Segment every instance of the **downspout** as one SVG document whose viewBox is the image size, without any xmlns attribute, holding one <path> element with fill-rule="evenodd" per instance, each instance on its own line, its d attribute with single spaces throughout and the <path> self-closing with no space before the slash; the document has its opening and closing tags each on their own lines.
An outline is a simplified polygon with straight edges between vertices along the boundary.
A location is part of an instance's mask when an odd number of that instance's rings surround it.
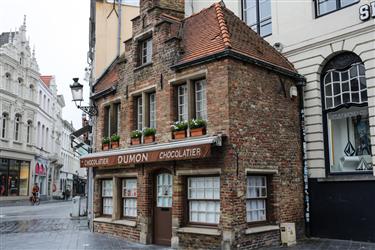
<svg viewBox="0 0 375 250">
<path fill-rule="evenodd" d="M 309 198 L 308 175 L 307 152 L 305 137 L 306 136 L 305 129 L 305 119 L 303 95 L 303 87 L 304 87 L 306 83 L 306 79 L 304 77 L 299 80 L 297 86 L 299 98 L 300 119 L 301 129 L 300 127 L 300 132 L 301 146 L 302 144 L 301 150 L 303 162 L 302 166 L 303 174 L 303 187 L 304 193 L 303 191 L 304 197 L 303 195 L 304 203 L 304 209 L 305 229 L 305 233 L 308 238 L 310 235 L 310 213 Z"/>
<path fill-rule="evenodd" d="M 121 38 L 122 21 L 122 3 L 121 5 L 122 0 L 118 0 L 118 12 L 119 10 L 118 15 L 118 33 L 117 50 L 117 57 L 121 56 L 120 55 Z"/>
</svg>

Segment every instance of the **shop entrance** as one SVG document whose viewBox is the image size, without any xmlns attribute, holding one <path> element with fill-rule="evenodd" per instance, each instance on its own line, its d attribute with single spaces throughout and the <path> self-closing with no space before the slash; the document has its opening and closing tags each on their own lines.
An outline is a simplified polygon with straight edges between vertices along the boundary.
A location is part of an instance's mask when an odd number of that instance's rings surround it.
<svg viewBox="0 0 375 250">
<path fill-rule="evenodd" d="M 154 239 L 154 243 L 160 245 L 170 245 L 171 244 L 172 230 L 172 175 L 168 173 L 160 173 L 155 176 L 155 188 L 154 216 L 153 231 Z"/>
</svg>

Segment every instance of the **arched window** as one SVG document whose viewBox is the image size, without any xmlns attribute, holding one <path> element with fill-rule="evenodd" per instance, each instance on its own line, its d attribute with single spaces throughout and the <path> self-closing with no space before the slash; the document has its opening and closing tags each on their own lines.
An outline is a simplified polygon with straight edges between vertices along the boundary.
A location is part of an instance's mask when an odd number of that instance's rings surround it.
<svg viewBox="0 0 375 250">
<path fill-rule="evenodd" d="M 45 143 L 44 145 L 45 141 L 45 127 L 46 126 L 42 125 L 41 138 L 41 146 L 40 144 L 41 148 L 45 148 Z"/>
<path fill-rule="evenodd" d="M 15 124 L 14 135 L 14 139 L 15 141 L 19 141 L 21 137 L 21 132 L 22 116 L 20 114 L 16 114 L 15 117 Z"/>
<path fill-rule="evenodd" d="M 42 91 L 39 91 L 39 105 L 41 108 L 42 104 Z"/>
<path fill-rule="evenodd" d="M 32 102 L 34 98 L 34 86 L 35 85 L 31 84 L 29 86 L 29 98 Z"/>
<path fill-rule="evenodd" d="M 345 52 L 334 57 L 326 64 L 322 72 L 323 106 L 323 117 L 325 132 L 325 146 L 328 151 L 326 161 L 330 168 L 330 172 L 364 172 L 372 170 L 371 150 L 368 107 L 367 88 L 365 74 L 365 68 L 360 58 L 356 55 L 350 52 Z"/>
<path fill-rule="evenodd" d="M 46 95 L 44 95 L 43 98 L 43 108 L 45 111 L 46 105 Z"/>
<path fill-rule="evenodd" d="M 5 76 L 6 80 L 5 81 L 5 89 L 10 92 L 11 92 L 11 75 L 10 73 L 6 73 Z"/>
<path fill-rule="evenodd" d="M 9 116 L 8 114 L 4 112 L 2 115 L 1 120 L 1 138 L 7 138 L 8 130 Z"/>
<path fill-rule="evenodd" d="M 48 97 L 47 108 L 47 112 L 50 112 L 50 100 Z"/>
<path fill-rule="evenodd" d="M 26 140 L 27 138 L 27 143 L 30 144 L 31 144 L 32 136 L 32 122 L 30 119 L 27 123 L 27 136 Z"/>
<path fill-rule="evenodd" d="M 22 90 L 23 84 L 23 80 L 22 78 L 18 78 L 18 84 L 16 88 L 15 89 L 15 94 L 20 95 L 18 96 L 22 97 Z"/>
</svg>

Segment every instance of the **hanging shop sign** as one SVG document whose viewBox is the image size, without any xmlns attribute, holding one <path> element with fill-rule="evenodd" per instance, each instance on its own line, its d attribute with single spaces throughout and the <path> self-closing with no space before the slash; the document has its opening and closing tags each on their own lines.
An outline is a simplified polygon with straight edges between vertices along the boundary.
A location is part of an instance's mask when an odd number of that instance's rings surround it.
<svg viewBox="0 0 375 250">
<path fill-rule="evenodd" d="M 125 152 L 107 156 L 89 158 L 89 157 L 80 160 L 80 167 L 104 167 L 124 165 L 165 161 L 182 160 L 194 159 L 203 158 L 209 157 L 211 153 L 211 144 L 202 144 L 204 145 L 191 146 L 151 151 L 144 152 L 130 153 Z"/>
<path fill-rule="evenodd" d="M 359 16 L 361 21 L 367 21 L 371 18 L 375 18 L 375 1 L 374 1 L 369 4 L 367 4 L 360 6 L 359 11 Z"/>
</svg>

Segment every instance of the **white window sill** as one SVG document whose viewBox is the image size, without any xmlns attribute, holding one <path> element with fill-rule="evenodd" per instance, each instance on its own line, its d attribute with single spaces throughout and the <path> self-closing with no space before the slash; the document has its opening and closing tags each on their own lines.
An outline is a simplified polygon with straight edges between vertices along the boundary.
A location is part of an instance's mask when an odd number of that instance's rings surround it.
<svg viewBox="0 0 375 250">
<path fill-rule="evenodd" d="M 182 227 L 177 230 L 177 232 L 182 233 L 200 234 L 205 235 L 220 236 L 221 234 L 221 233 L 218 229 L 212 228 L 208 228 L 190 227 Z"/>
<path fill-rule="evenodd" d="M 94 219 L 94 222 L 99 222 L 115 224 L 128 226 L 132 227 L 136 227 L 136 221 L 121 219 L 123 220 L 113 220 L 110 218 L 103 217 L 99 217 Z"/>
<path fill-rule="evenodd" d="M 246 229 L 245 234 L 254 234 L 264 232 L 278 230 L 280 229 L 279 225 L 268 225 L 266 226 L 259 226 Z"/>
</svg>

